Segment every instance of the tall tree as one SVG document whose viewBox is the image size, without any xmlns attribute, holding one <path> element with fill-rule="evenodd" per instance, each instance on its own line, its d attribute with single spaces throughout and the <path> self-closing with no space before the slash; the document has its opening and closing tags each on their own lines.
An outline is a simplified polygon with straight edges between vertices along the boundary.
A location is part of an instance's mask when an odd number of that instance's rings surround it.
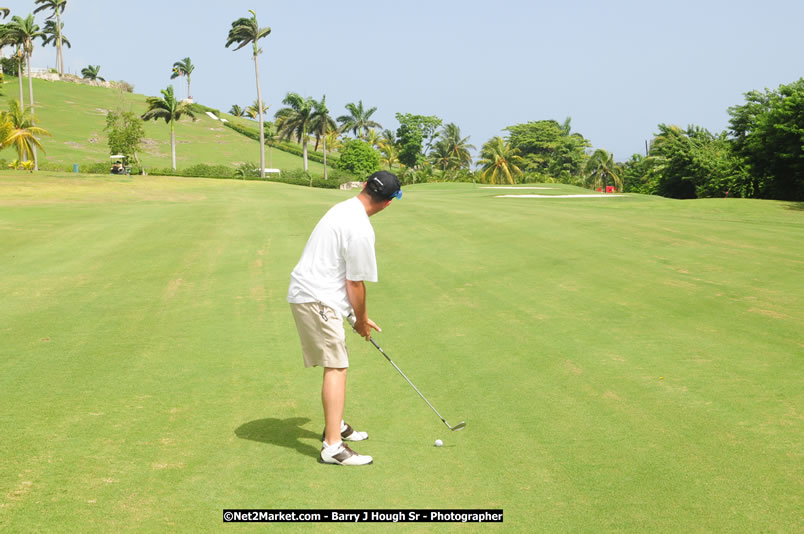
<svg viewBox="0 0 804 534">
<path fill-rule="evenodd" d="M 161 91 L 163 97 L 147 97 L 146 102 L 148 109 L 141 117 L 144 120 L 153 120 L 163 119 L 166 123 L 170 125 L 172 165 L 174 171 L 176 167 L 175 122 L 185 115 L 189 116 L 195 120 L 195 116 L 192 111 L 190 103 L 178 101 L 175 97 L 173 86 L 171 85 Z"/>
<path fill-rule="evenodd" d="M 100 65 L 89 65 L 82 69 L 81 72 L 83 78 L 95 81 L 96 80 L 105 81 L 105 79 L 99 76 Z"/>
<path fill-rule="evenodd" d="M 187 89 L 188 99 L 192 101 L 191 90 L 191 75 L 195 68 L 189 57 L 186 57 L 180 61 L 174 62 L 172 70 L 171 79 L 174 79 L 180 76 L 185 76 L 187 80 Z"/>
<path fill-rule="evenodd" d="M 472 161 L 470 150 L 474 150 L 476 148 L 468 142 L 470 136 L 464 137 L 461 136 L 460 128 L 452 122 L 444 126 L 441 132 L 438 140 L 434 146 L 434 151 L 442 154 L 442 164 L 448 160 L 451 162 L 446 168 L 441 165 L 444 170 L 466 168 L 470 166 Z M 443 155 L 447 155 L 449 157 L 444 159 Z"/>
<path fill-rule="evenodd" d="M 605 188 L 610 180 L 614 183 L 615 187 L 621 191 L 623 186 L 620 167 L 614 161 L 614 156 L 603 149 L 597 149 L 586 163 L 584 171 L 586 178 L 592 182 L 592 187 L 601 187 Z"/>
<path fill-rule="evenodd" d="M 454 169 L 458 167 L 458 162 L 455 157 L 451 152 L 447 143 L 439 141 L 434 146 L 429 155 L 430 161 L 433 166 L 445 172 L 450 169 Z"/>
<path fill-rule="evenodd" d="M 731 152 L 725 132 L 714 134 L 702 127 L 691 125 L 685 130 L 677 126 L 660 124 L 658 133 L 654 138 L 650 148 L 648 161 L 645 165 L 650 164 L 652 183 L 644 184 L 656 194 L 667 197 L 684 199 L 691 198 L 724 196 L 728 190 L 734 196 L 752 196 L 751 192 L 746 190 L 743 183 L 744 174 Z"/>
<path fill-rule="evenodd" d="M 12 99 L 8 104 L 9 109 L 0 116 L 0 148 L 12 146 L 17 150 L 19 161 L 25 161 L 28 157 L 37 148 L 44 150 L 39 139 L 42 135 L 51 135 L 48 131 L 34 125 L 31 108 L 23 109 L 18 101 Z"/>
<path fill-rule="evenodd" d="M 303 98 L 298 93 L 288 92 L 282 103 L 288 107 L 280 109 L 275 115 L 277 131 L 281 139 L 290 139 L 294 137 L 303 145 L 303 158 L 304 170 L 308 171 L 307 147 L 309 134 L 311 131 L 311 122 L 314 111 L 314 102 L 311 97 Z"/>
<path fill-rule="evenodd" d="M 60 18 L 66 8 L 67 0 L 35 0 L 35 4 L 40 6 L 34 10 L 34 14 L 44 10 L 49 10 L 52 12 L 48 17 L 49 20 L 55 17 L 55 45 L 57 49 L 57 67 L 60 77 L 64 74 L 63 56 L 62 49 L 63 51 L 62 42 L 70 46 L 62 34 L 63 25 Z"/>
<path fill-rule="evenodd" d="M 399 151 L 399 162 L 410 168 L 417 168 L 426 162 L 426 156 L 442 122 L 440 118 L 433 116 L 426 116 L 397 113 L 395 116 L 400 125 L 396 132 L 397 144 Z"/>
<path fill-rule="evenodd" d="M 516 183 L 516 177 L 524 175 L 521 169 L 522 158 L 519 155 L 519 150 L 513 147 L 501 137 L 497 136 L 484 144 L 481 150 L 481 159 L 477 162 L 481 165 L 482 171 L 481 176 L 484 181 L 493 184 L 506 182 L 510 184 Z"/>
<path fill-rule="evenodd" d="M 31 115 L 31 121 L 34 122 L 35 107 L 34 102 L 33 86 L 30 69 L 30 61 L 34 46 L 34 39 L 41 38 L 45 35 L 40 31 L 40 27 L 35 23 L 33 15 L 30 14 L 24 19 L 18 16 L 13 16 L 11 22 L 6 27 L 11 34 L 15 36 L 25 54 L 25 59 L 27 67 Z M 34 169 L 38 171 L 38 161 L 36 149 L 36 145 L 33 145 Z"/>
<path fill-rule="evenodd" d="M 44 35 L 42 42 L 43 46 L 52 45 L 57 47 L 57 63 L 59 62 L 58 55 L 61 53 L 59 49 L 59 39 L 63 47 L 65 45 L 69 48 L 71 48 L 71 44 L 67 37 L 62 33 L 64 23 L 60 23 L 61 27 L 57 27 L 58 22 L 50 19 L 45 21 L 45 25 L 43 31 Z M 60 70 L 60 75 L 63 74 Z"/>
<path fill-rule="evenodd" d="M 729 108 L 733 152 L 748 174 L 745 187 L 747 196 L 785 200 L 804 200 L 804 77 L 792 83 L 779 86 L 777 90 L 751 91 L 745 94 L 746 104 Z"/>
<path fill-rule="evenodd" d="M 316 136 L 316 144 L 314 150 L 317 150 L 319 141 L 323 141 L 324 169 L 324 179 L 328 180 L 327 157 L 327 136 L 338 129 L 335 121 L 329 114 L 329 110 L 326 105 L 326 95 L 323 95 L 321 102 L 313 100 L 313 111 L 310 121 L 310 131 Z"/>
<path fill-rule="evenodd" d="M 376 111 L 378 107 L 372 107 L 366 110 L 361 99 L 358 104 L 348 103 L 345 107 L 350 114 L 338 116 L 337 120 L 341 125 L 342 131 L 351 131 L 357 137 L 362 137 L 364 132 L 366 132 L 371 128 L 381 128 L 382 126 L 370 118 Z"/>
<path fill-rule="evenodd" d="M 227 48 L 233 44 L 239 44 L 234 50 L 239 50 L 250 43 L 254 46 L 252 51 L 255 67 L 255 71 L 257 90 L 258 109 L 262 109 L 262 103 L 261 90 L 259 78 L 258 56 L 262 51 L 258 46 L 258 41 L 271 33 L 270 27 L 260 28 L 257 19 L 255 11 L 249 10 L 252 16 L 249 18 L 239 18 L 232 23 L 227 39 L 225 47 Z M 259 117 L 260 145 L 260 177 L 265 178 L 265 155 L 264 151 L 265 141 L 264 123 L 262 113 Z"/>
<path fill-rule="evenodd" d="M 144 136 L 143 122 L 141 118 L 131 111 L 111 111 L 107 114 L 105 131 L 108 132 L 108 144 L 111 154 L 123 154 L 129 161 L 133 158 L 139 168 L 141 166 L 137 152 Z"/>
<path fill-rule="evenodd" d="M 535 174 L 544 179 L 550 178 L 565 183 L 570 183 L 582 174 L 584 163 L 587 157 L 586 149 L 592 145 L 580 133 L 571 133 L 571 118 L 567 117 L 561 125 L 556 120 L 543 120 L 514 125 L 505 129 L 510 132 L 509 141 L 512 146 L 520 151 L 523 161 L 523 167 L 526 172 Z"/>
</svg>

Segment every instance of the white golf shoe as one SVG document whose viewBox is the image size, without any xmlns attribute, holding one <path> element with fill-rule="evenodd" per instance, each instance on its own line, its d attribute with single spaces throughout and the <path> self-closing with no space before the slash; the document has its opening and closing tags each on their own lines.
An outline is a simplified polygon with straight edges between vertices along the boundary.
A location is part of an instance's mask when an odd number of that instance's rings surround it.
<svg viewBox="0 0 804 534">
<path fill-rule="evenodd" d="M 342 422 L 341 431 L 341 436 L 342 440 L 347 441 L 362 441 L 368 439 L 368 433 L 354 430 L 348 423 Z M 326 435 L 322 431 L 322 441 L 324 441 Z"/>
<path fill-rule="evenodd" d="M 330 448 L 323 445 L 320 453 L 319 462 L 321 463 L 352 466 L 365 465 L 373 463 L 373 457 L 366 455 L 360 455 L 341 442 L 340 446 L 335 448 Z"/>
</svg>

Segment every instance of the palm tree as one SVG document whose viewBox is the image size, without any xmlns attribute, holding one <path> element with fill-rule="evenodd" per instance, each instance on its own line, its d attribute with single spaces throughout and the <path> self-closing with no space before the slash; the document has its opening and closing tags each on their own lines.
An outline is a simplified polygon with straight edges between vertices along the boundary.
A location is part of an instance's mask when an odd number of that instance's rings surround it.
<svg viewBox="0 0 804 534">
<path fill-rule="evenodd" d="M 363 131 L 367 131 L 371 128 L 383 128 L 380 124 L 370 118 L 376 111 L 378 107 L 373 107 L 367 110 L 365 110 L 361 99 L 358 104 L 350 103 L 345 106 L 349 114 L 338 117 L 337 120 L 341 125 L 341 131 L 351 131 L 357 137 L 361 137 Z"/>
<path fill-rule="evenodd" d="M 389 129 L 383 130 L 379 140 L 377 146 L 381 154 L 381 164 L 387 164 L 390 171 L 395 163 L 399 163 L 398 157 L 399 153 L 398 147 L 396 145 L 396 133 Z"/>
<path fill-rule="evenodd" d="M 227 37 L 226 48 L 235 43 L 240 44 L 234 50 L 236 51 L 250 43 L 253 43 L 253 57 L 255 65 L 255 72 L 257 88 L 257 93 L 258 109 L 262 109 L 262 104 L 261 89 L 259 79 L 259 70 L 257 58 L 262 51 L 258 46 L 258 40 L 265 37 L 271 33 L 270 27 L 260 28 L 257 20 L 255 11 L 249 10 L 252 16 L 251 18 L 240 18 L 233 22 Z M 265 140 L 263 116 L 260 113 L 259 118 L 260 142 L 260 177 L 265 178 L 265 157 L 264 150 Z"/>
<path fill-rule="evenodd" d="M 586 163 L 584 173 L 588 181 L 592 181 L 593 188 L 606 186 L 609 178 L 614 182 L 616 188 L 622 190 L 623 184 L 619 165 L 615 163 L 613 155 L 602 149 L 597 149 Z"/>
<path fill-rule="evenodd" d="M 396 133 L 392 130 L 386 129 L 382 131 L 380 138 L 378 142 L 378 147 L 382 146 L 383 144 L 388 145 L 396 145 Z"/>
<path fill-rule="evenodd" d="M 381 139 L 381 134 L 377 133 L 376 128 L 370 128 L 364 136 L 364 140 L 373 147 L 377 148 Z"/>
<path fill-rule="evenodd" d="M 32 123 L 34 115 L 34 102 L 33 87 L 30 69 L 30 60 L 34 47 L 33 43 L 35 39 L 45 37 L 37 24 L 35 24 L 33 15 L 30 14 L 24 19 L 18 16 L 13 16 L 12 21 L 6 26 L 7 30 L 20 45 L 24 53 L 27 66 L 31 115 Z M 38 170 L 38 161 L 35 144 L 33 148 L 34 164 L 35 170 Z"/>
<path fill-rule="evenodd" d="M 244 110 L 244 114 L 247 115 L 253 119 L 258 119 L 258 114 L 263 115 L 267 112 L 271 105 L 262 104 L 262 112 L 261 114 L 257 111 L 260 109 L 260 104 L 256 99 L 253 103 Z"/>
<path fill-rule="evenodd" d="M 508 183 L 512 184 L 516 183 L 515 176 L 522 176 L 523 172 L 518 165 L 522 163 L 522 159 L 519 155 L 519 150 L 511 147 L 509 143 L 505 142 L 502 137 L 496 136 L 483 145 L 481 152 L 481 158 L 478 162 L 482 168 L 481 178 L 489 183 L 502 183 L 503 179 Z"/>
<path fill-rule="evenodd" d="M 192 101 L 191 90 L 191 73 L 194 71 L 195 67 L 192 63 L 189 57 L 185 57 L 183 60 L 175 62 L 173 65 L 171 79 L 175 79 L 179 76 L 186 76 L 187 80 L 187 89 L 188 99 Z"/>
<path fill-rule="evenodd" d="M 453 154 L 448 143 L 443 140 L 439 140 L 433 147 L 429 154 L 430 160 L 434 167 L 438 168 L 443 171 L 454 169 L 459 167 L 459 163 Z"/>
<path fill-rule="evenodd" d="M 44 10 L 51 10 L 52 12 L 48 19 L 56 18 L 55 25 L 55 45 L 57 49 L 57 68 L 60 76 L 64 74 L 62 47 L 63 42 L 71 47 L 61 33 L 63 25 L 59 16 L 65 11 L 67 0 L 35 0 L 34 3 L 40 6 L 34 10 L 34 14 Z"/>
<path fill-rule="evenodd" d="M 242 117 L 246 114 L 245 111 L 239 105 L 235 104 L 230 108 L 229 113 L 232 115 L 236 117 Z"/>
<path fill-rule="evenodd" d="M 143 120 L 160 119 L 164 119 L 170 126 L 171 142 L 172 164 L 173 171 L 176 169 L 176 154 L 175 131 L 174 125 L 184 114 L 196 120 L 191 108 L 191 104 L 185 102 L 177 101 L 174 95 L 173 85 L 169 85 L 167 89 L 161 90 L 163 98 L 155 97 L 147 97 L 146 102 L 148 109 L 141 117 Z"/>
<path fill-rule="evenodd" d="M 381 156 L 380 161 L 382 165 L 387 165 L 390 172 L 394 164 L 399 164 L 399 150 L 395 144 L 391 144 L 381 143 L 379 146 Z"/>
<path fill-rule="evenodd" d="M 10 13 L 11 12 L 9 8 L 1 7 L 0 8 L 0 16 L 5 19 Z"/>
<path fill-rule="evenodd" d="M 341 134 L 339 130 L 336 129 L 331 131 L 325 136 L 326 144 L 326 148 L 325 152 L 331 152 L 338 151 L 343 148 L 343 143 L 341 138 Z"/>
<path fill-rule="evenodd" d="M 277 131 L 281 139 L 290 139 L 295 136 L 298 142 L 302 143 L 303 147 L 303 160 L 305 173 L 308 169 L 307 151 L 308 135 L 311 131 L 311 121 L 314 110 L 314 102 L 311 97 L 303 98 L 299 94 L 290 92 L 286 96 L 282 103 L 288 107 L 280 109 L 275 115 Z"/>
<path fill-rule="evenodd" d="M 22 109 L 19 102 L 15 100 L 11 100 L 8 105 L 10 110 L 0 115 L 0 148 L 15 146 L 20 161 L 26 161 L 29 154 L 35 153 L 35 147 L 44 150 L 39 140 L 40 135 L 51 135 L 47 130 L 35 126 L 32 114 L 31 108 Z"/>
<path fill-rule="evenodd" d="M 59 38 L 62 44 L 70 48 L 71 48 L 71 44 L 67 37 L 62 33 L 61 29 L 63 29 L 63 23 L 61 23 L 61 28 L 57 28 L 57 21 L 51 20 L 46 20 L 44 30 L 43 29 L 44 36 L 42 42 L 43 46 L 46 46 L 51 43 L 58 48 Z M 57 50 L 57 64 L 59 61 L 58 55 L 61 52 Z M 61 71 L 59 75 L 63 74 Z"/>
<path fill-rule="evenodd" d="M 470 166 L 472 161 L 471 155 L 469 149 L 475 150 L 474 146 L 468 143 L 469 137 L 461 137 L 461 133 L 459 127 L 453 123 L 449 123 L 443 127 L 438 144 L 443 144 L 443 148 L 450 156 L 454 164 L 449 168 L 465 168 Z"/>
<path fill-rule="evenodd" d="M 83 78 L 95 81 L 96 80 L 105 81 L 105 79 L 99 76 L 100 65 L 92 66 L 94 65 L 90 65 L 82 69 L 81 73 Z"/>
<path fill-rule="evenodd" d="M 310 131 L 316 136 L 316 142 L 314 150 L 317 150 L 319 141 L 323 140 L 324 170 L 324 179 L 328 180 L 328 174 L 326 158 L 327 158 L 327 136 L 331 133 L 338 130 L 335 120 L 329 115 L 329 111 L 325 103 L 326 95 L 323 95 L 321 102 L 313 100 L 313 107 L 314 108 L 310 121 Z"/>
</svg>

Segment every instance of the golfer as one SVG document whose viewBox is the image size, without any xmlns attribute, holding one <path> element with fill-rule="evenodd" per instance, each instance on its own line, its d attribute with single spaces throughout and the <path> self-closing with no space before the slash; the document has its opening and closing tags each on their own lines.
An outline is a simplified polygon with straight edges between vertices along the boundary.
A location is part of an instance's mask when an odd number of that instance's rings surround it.
<svg viewBox="0 0 804 534">
<path fill-rule="evenodd" d="M 323 366 L 322 402 L 324 411 L 325 427 L 319 461 L 323 463 L 346 465 L 364 465 L 372 463 L 372 457 L 358 454 L 343 443 L 368 439 L 367 433 L 356 431 L 343 420 L 346 391 L 346 377 L 349 364 L 345 338 L 344 318 L 353 313 L 355 320 L 354 329 L 368 341 L 372 329 L 382 331 L 367 315 L 365 281 L 374 282 L 378 281 L 375 251 L 375 234 L 368 218 L 388 207 L 393 199 L 403 197 L 399 182 L 394 174 L 384 171 L 370 175 L 359 195 L 333 206 L 316 225 L 291 276 L 287 299 L 290 304 L 300 338 L 305 367 Z"/>
</svg>

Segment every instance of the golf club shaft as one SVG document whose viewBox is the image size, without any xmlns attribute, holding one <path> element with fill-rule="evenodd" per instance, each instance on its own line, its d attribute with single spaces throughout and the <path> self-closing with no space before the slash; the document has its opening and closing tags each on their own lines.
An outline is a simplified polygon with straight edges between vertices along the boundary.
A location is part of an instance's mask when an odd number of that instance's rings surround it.
<svg viewBox="0 0 804 534">
<path fill-rule="evenodd" d="M 375 341 L 370 335 L 369 340 L 372 344 L 387 360 L 410 385 L 427 404 L 441 420 L 450 430 L 462 429 L 465 425 L 463 422 L 458 424 L 454 427 L 450 426 L 440 413 L 436 409 L 418 389 L 412 382 Z M 355 318 L 353 315 L 348 315 L 347 320 L 354 329 L 355 323 Z"/>
<path fill-rule="evenodd" d="M 400 374 L 411 386 L 436 414 L 443 422 L 449 426 L 446 421 L 435 408 L 418 389 L 404 373 L 391 359 L 377 343 L 370 336 L 369 340 L 391 364 Z"/>
</svg>

